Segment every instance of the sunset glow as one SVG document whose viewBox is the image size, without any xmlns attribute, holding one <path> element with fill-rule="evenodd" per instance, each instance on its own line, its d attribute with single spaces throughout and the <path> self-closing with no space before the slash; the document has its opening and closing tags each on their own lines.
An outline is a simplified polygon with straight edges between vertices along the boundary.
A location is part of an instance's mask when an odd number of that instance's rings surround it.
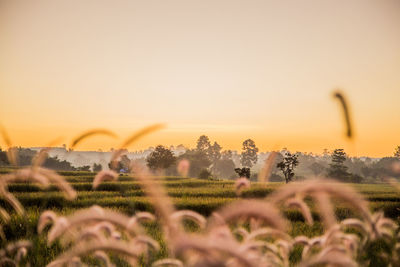
<svg viewBox="0 0 400 267">
<path fill-rule="evenodd" d="M 166 123 L 168 127 L 143 138 L 128 149 L 135 150 L 160 144 L 194 146 L 199 135 L 205 134 L 222 145 L 223 149 L 240 149 L 244 139 L 252 138 L 262 152 L 286 147 L 290 150 L 321 153 L 324 148 L 331 149 L 342 147 L 352 155 L 365 156 L 390 156 L 400 141 L 400 2 L 396 0 L 379 1 L 177 1 L 13 1 L 0 0 L 0 122 L 7 130 L 15 146 L 43 146 L 59 137 L 65 138 L 59 144 L 69 144 L 72 138 L 84 131 L 94 128 L 106 128 L 118 133 L 119 140 L 101 136 L 82 142 L 77 149 L 91 150 L 116 148 L 127 136 L 143 127 L 156 123 Z M 339 87 L 348 98 L 354 123 L 355 137 L 353 141 L 346 140 L 343 118 L 339 105 L 331 95 Z"/>
</svg>

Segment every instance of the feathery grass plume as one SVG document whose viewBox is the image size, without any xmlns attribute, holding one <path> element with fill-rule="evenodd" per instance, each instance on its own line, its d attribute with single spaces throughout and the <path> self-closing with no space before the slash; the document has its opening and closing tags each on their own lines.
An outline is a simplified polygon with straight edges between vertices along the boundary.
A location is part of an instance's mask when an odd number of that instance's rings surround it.
<svg viewBox="0 0 400 267">
<path fill-rule="evenodd" d="M 305 244 L 305 245 L 302 252 L 302 259 L 304 259 L 308 258 L 311 253 L 312 250 L 316 247 L 321 248 L 324 242 L 325 238 L 323 236 L 319 236 L 308 240 L 307 244 Z M 298 244 L 300 244 L 299 242 Z"/>
<path fill-rule="evenodd" d="M 148 212 L 137 212 L 134 217 L 136 218 L 136 219 L 139 223 L 150 222 L 155 221 L 155 219 L 156 219 L 154 215 Z"/>
<path fill-rule="evenodd" d="M 7 246 L 3 249 L 0 250 L 0 257 L 1 257 L 7 254 L 12 254 L 19 251 L 20 249 L 24 248 L 26 249 L 31 247 L 32 246 L 31 242 L 25 240 L 21 240 L 13 243 L 7 244 Z"/>
<path fill-rule="evenodd" d="M 8 190 L 7 184 L 14 181 L 28 181 L 31 176 L 27 174 L 31 172 L 30 168 L 29 170 L 23 169 L 11 174 L 2 175 L 0 181 L 0 197 L 2 197 L 5 201 L 9 203 L 19 215 L 23 215 L 25 211 L 23 207 L 19 201 Z M 34 181 L 43 182 L 43 177 L 40 177 L 40 175 L 33 175 Z M 1 215 L 5 218 L 9 217 L 7 212 L 2 208 L 1 209 Z M 45 180 L 44 178 L 44 182 L 46 182 Z"/>
<path fill-rule="evenodd" d="M 0 217 L 3 222 L 6 223 L 10 221 L 10 216 L 6 210 L 4 208 L 0 207 Z"/>
<path fill-rule="evenodd" d="M 93 180 L 93 189 L 95 189 L 99 186 L 101 182 L 106 181 L 118 180 L 118 173 L 112 170 L 102 170 L 96 174 Z"/>
<path fill-rule="evenodd" d="M 26 256 L 28 252 L 26 247 L 22 247 L 20 248 L 19 248 L 15 256 L 15 261 L 17 262 L 18 266 L 19 264 L 22 259 L 22 258 L 26 257 Z"/>
<path fill-rule="evenodd" d="M 362 221 L 358 219 L 354 218 L 350 218 L 348 219 L 342 220 L 340 223 L 340 225 L 344 228 L 348 227 L 355 228 L 361 231 L 362 234 L 368 234 L 370 230 L 370 228 Z"/>
<path fill-rule="evenodd" d="M 282 231 L 276 229 L 265 227 L 263 227 L 249 233 L 244 239 L 245 242 L 254 240 L 258 238 L 269 238 L 280 239 L 288 241 L 291 241 L 292 239 L 288 234 Z"/>
<path fill-rule="evenodd" d="M 336 182 L 327 178 L 322 180 L 311 180 L 300 182 L 302 183 L 295 182 L 288 184 L 274 192 L 266 198 L 271 204 L 276 204 L 296 195 L 297 194 L 305 195 L 309 195 L 313 196 L 313 194 L 323 192 L 327 194 L 332 197 L 338 198 L 344 201 L 358 211 L 368 223 L 372 223 L 372 219 L 371 214 L 369 210 L 367 201 L 358 193 L 350 187 Z"/>
<path fill-rule="evenodd" d="M 4 257 L 0 257 L 0 266 L 10 266 L 8 265 L 14 266 L 18 266 L 18 263 L 10 258 L 5 256 Z"/>
<path fill-rule="evenodd" d="M 196 212 L 189 210 L 180 210 L 173 213 L 172 212 L 171 218 L 173 221 L 178 222 L 179 222 L 185 219 L 188 220 L 189 220 L 195 223 L 202 229 L 204 229 L 206 225 L 206 220 L 203 216 Z"/>
<path fill-rule="evenodd" d="M 385 177 L 383 178 L 382 179 L 382 180 L 395 188 L 399 191 L 400 191 L 400 184 L 395 178 L 391 178 Z"/>
<path fill-rule="evenodd" d="M 93 226 L 92 229 L 97 232 L 101 232 L 101 231 L 105 232 L 109 235 L 111 235 L 114 231 L 115 233 L 115 228 L 113 224 L 105 221 L 98 223 Z"/>
<path fill-rule="evenodd" d="M 111 262 L 107 254 L 103 251 L 95 251 L 94 253 L 94 257 L 99 259 L 105 263 L 103 264 L 107 267 L 114 267 L 116 266 L 112 263 Z"/>
<path fill-rule="evenodd" d="M 157 181 L 151 176 L 147 170 L 135 163 L 132 163 L 131 169 L 136 178 L 141 182 L 140 184 L 145 192 L 149 197 L 151 202 L 155 209 L 156 213 L 159 217 L 163 226 L 166 236 L 167 241 L 170 241 L 170 238 L 174 238 L 173 237 L 178 230 L 175 224 L 171 222 L 171 215 L 175 210 L 175 209 L 170 199 L 161 185 L 159 181 Z"/>
<path fill-rule="evenodd" d="M 353 234 L 342 234 L 340 237 L 340 241 L 342 242 L 345 247 L 347 251 L 349 251 L 351 255 L 356 255 L 359 246 L 360 240 L 360 239 L 357 235 Z"/>
<path fill-rule="evenodd" d="M 291 198 L 286 201 L 285 204 L 288 208 L 298 208 L 302 214 L 307 224 L 311 225 L 313 224 L 313 220 L 311 212 L 307 204 L 302 199 L 298 197 L 293 197 L 295 198 Z"/>
<path fill-rule="evenodd" d="M 6 241 L 7 239 L 4 232 L 2 225 L 0 223 L 0 236 L 1 240 Z"/>
<path fill-rule="evenodd" d="M 200 236 L 192 235 L 180 235 L 177 240 L 175 247 L 175 253 L 179 256 L 186 256 L 188 259 L 188 261 L 199 261 L 193 265 L 196 266 L 210 266 L 205 264 L 210 261 L 218 264 L 217 266 L 225 266 L 224 262 L 226 262 L 230 259 L 234 259 L 238 262 L 238 266 L 251 267 L 257 265 L 248 259 L 241 253 L 239 244 L 235 243 L 233 239 L 231 242 L 226 242 L 226 240 L 216 239 L 212 239 Z M 193 252 L 200 255 L 200 258 L 194 256 Z"/>
<path fill-rule="evenodd" d="M 12 147 L 12 143 L 10 138 L 5 128 L 1 125 L 0 126 L 0 131 L 3 139 L 6 145 L 7 149 L 7 157 L 9 161 L 12 165 L 16 166 L 18 165 L 17 158 L 17 149 L 16 147 Z"/>
<path fill-rule="evenodd" d="M 23 182 L 27 182 L 32 181 L 30 182 L 38 183 L 39 186 L 46 187 L 50 185 L 50 184 L 47 177 L 41 173 L 37 172 L 30 168 L 24 168 L 18 170 L 13 173 L 3 175 L 2 179 L 4 179 L 7 183 L 18 182 L 22 181 Z"/>
<path fill-rule="evenodd" d="M 68 182 L 66 182 L 64 178 L 56 172 L 55 171 L 43 168 L 37 168 L 37 172 L 46 176 L 48 180 L 61 190 L 63 192 L 66 199 L 71 200 L 75 199 L 77 197 L 77 193 L 76 192 Z"/>
<path fill-rule="evenodd" d="M 259 250 L 266 249 L 266 250 L 271 252 L 276 255 L 279 255 L 279 251 L 277 246 L 274 244 L 263 241 L 257 241 L 253 240 L 251 241 L 245 242 L 245 243 L 241 245 L 240 250 L 241 252 L 246 253 L 252 250 Z"/>
<path fill-rule="evenodd" d="M 187 177 L 190 167 L 190 163 L 187 159 L 184 159 L 180 160 L 177 166 L 177 171 L 179 175 L 183 177 Z"/>
<path fill-rule="evenodd" d="M 9 203 L 17 213 L 17 214 L 22 215 L 24 214 L 24 209 L 22 205 L 20 203 L 14 196 L 13 194 L 9 193 L 7 189 L 5 188 L 4 183 L 0 183 L 0 197 L 2 197 L 5 201 Z"/>
<path fill-rule="evenodd" d="M 0 252 L 0 266 L 9 266 L 11 265 L 16 266 L 20 266 L 20 262 L 22 258 L 26 256 L 27 252 L 27 248 L 31 247 L 31 243 L 29 241 L 21 240 L 23 241 L 18 241 L 14 243 L 8 244 L 5 249 L 1 249 Z"/>
<path fill-rule="evenodd" d="M 152 265 L 152 267 L 170 266 L 180 267 L 184 267 L 183 263 L 179 260 L 177 259 L 165 258 L 167 259 L 163 259 L 155 261 Z"/>
<path fill-rule="evenodd" d="M 48 263 L 47 267 L 63 266 L 71 261 L 74 257 L 80 258 L 91 254 L 97 251 L 104 251 L 113 252 L 124 257 L 131 265 L 136 265 L 140 252 L 133 246 L 129 243 L 125 241 L 107 240 L 101 242 L 92 242 L 82 243 L 78 245 L 74 246 L 49 264 Z"/>
<path fill-rule="evenodd" d="M 49 151 L 51 150 L 53 146 L 60 142 L 61 142 L 62 138 L 57 138 L 48 144 L 47 147 L 40 149 L 41 150 L 37 153 L 35 155 L 32 160 L 32 168 L 34 169 L 37 167 L 42 165 L 45 161 L 48 156 Z"/>
<path fill-rule="evenodd" d="M 349 258 L 347 254 L 339 252 L 334 251 L 324 255 L 323 257 L 318 257 L 318 256 L 312 259 L 304 261 L 301 262 L 300 267 L 325 266 L 346 267 L 354 267 L 358 266 L 356 262 L 353 259 Z"/>
<path fill-rule="evenodd" d="M 142 137 L 155 131 L 165 128 L 165 124 L 155 124 L 150 126 L 149 126 L 142 129 L 136 132 L 131 136 L 123 142 L 119 149 L 115 150 L 110 160 L 112 167 L 115 167 L 117 162 L 124 152 L 124 149 L 128 147 L 128 146 L 136 141 Z"/>
<path fill-rule="evenodd" d="M 144 235 L 138 235 L 131 240 L 131 244 L 132 244 L 135 246 L 139 244 L 143 244 L 147 246 L 145 247 L 149 247 L 156 251 L 158 251 L 160 250 L 160 246 L 159 245 L 155 240 L 148 236 Z"/>
<path fill-rule="evenodd" d="M 52 210 L 47 210 L 40 215 L 38 223 L 37 230 L 39 234 L 42 233 L 42 232 L 46 226 L 52 223 L 55 223 L 58 217 L 55 212 L 51 211 Z"/>
<path fill-rule="evenodd" d="M 236 195 L 239 196 L 240 196 L 243 190 L 249 188 L 250 188 L 250 180 L 245 177 L 241 177 L 237 179 L 236 180 L 234 186 L 235 187 Z"/>
<path fill-rule="evenodd" d="M 398 227 L 396 223 L 389 219 L 385 218 L 383 212 L 379 212 L 375 213 L 372 215 L 372 219 L 373 223 L 371 225 L 371 231 L 372 235 L 370 235 L 373 240 L 377 238 L 383 237 L 389 239 L 389 240 L 393 238 L 394 234 L 394 233 Z"/>
<path fill-rule="evenodd" d="M 338 91 L 337 91 L 333 93 L 334 97 L 338 99 L 341 105 L 346 126 L 346 135 L 349 139 L 353 138 L 354 134 L 352 129 L 352 125 L 351 121 L 349 108 L 347 104 L 347 102 L 342 92 Z"/>
<path fill-rule="evenodd" d="M 309 244 L 309 238 L 305 236 L 297 236 L 294 238 L 293 245 L 302 245 L 304 246 Z"/>
<path fill-rule="evenodd" d="M 105 242 L 106 237 L 105 236 L 104 234 L 99 231 L 97 231 L 92 228 L 86 229 L 88 228 L 83 228 L 85 229 L 81 232 L 80 232 L 78 237 L 74 238 L 74 244 L 75 246 L 81 242 L 96 241 L 101 242 Z"/>
<path fill-rule="evenodd" d="M 261 182 L 268 182 L 272 170 L 275 162 L 278 152 L 274 151 L 270 152 L 270 153 L 263 166 L 259 173 L 258 177 L 258 181 Z"/>
<path fill-rule="evenodd" d="M 316 192 L 314 195 L 315 201 L 316 199 L 318 209 L 322 217 L 326 229 L 330 229 L 332 226 L 336 225 L 337 220 L 334 211 L 334 207 L 333 207 L 328 195 L 324 192 Z"/>
<path fill-rule="evenodd" d="M 71 149 L 75 148 L 79 143 L 85 139 L 90 137 L 94 135 L 104 135 L 115 138 L 118 136 L 116 134 L 106 129 L 92 129 L 81 134 L 72 140 L 74 141 L 71 142 L 70 149 Z"/>
<path fill-rule="evenodd" d="M 53 241 L 68 231 L 70 231 L 76 227 L 88 225 L 88 224 L 98 222 L 109 222 L 115 225 L 120 227 L 126 231 L 133 236 L 137 235 L 142 233 L 142 229 L 137 225 L 131 225 L 129 217 L 121 213 L 112 210 L 104 209 L 98 206 L 94 206 L 88 209 L 82 209 L 77 211 L 73 214 L 68 217 L 58 217 L 55 221 L 49 232 L 48 237 L 48 241 L 50 245 Z"/>
<path fill-rule="evenodd" d="M 46 187 L 50 185 L 50 182 L 52 182 L 64 192 L 67 198 L 72 199 L 76 197 L 76 193 L 74 189 L 59 175 L 55 172 L 41 167 L 37 167 L 35 171 L 31 168 L 26 168 L 20 169 L 12 173 L 0 176 L 1 177 L 0 184 L 0 194 L 4 199 L 7 202 L 15 209 L 17 213 L 21 215 L 24 214 L 24 208 L 16 198 L 8 191 L 7 184 L 12 182 L 21 181 L 31 181 L 39 184 L 39 186 Z"/>
<path fill-rule="evenodd" d="M 235 228 L 233 231 L 233 233 L 239 236 L 243 239 L 249 238 L 248 237 L 250 233 L 243 227 L 237 227 L 239 228 Z"/>
<path fill-rule="evenodd" d="M 282 216 L 279 210 L 268 202 L 260 200 L 240 200 L 222 207 L 218 212 L 218 213 L 223 222 L 227 223 L 242 219 L 246 219 L 255 218 L 260 220 L 268 224 L 273 228 L 278 230 L 285 231 L 287 226 L 287 222 Z M 215 220 L 215 219 L 210 222 L 210 227 L 213 227 L 221 225 L 221 220 Z"/>
</svg>

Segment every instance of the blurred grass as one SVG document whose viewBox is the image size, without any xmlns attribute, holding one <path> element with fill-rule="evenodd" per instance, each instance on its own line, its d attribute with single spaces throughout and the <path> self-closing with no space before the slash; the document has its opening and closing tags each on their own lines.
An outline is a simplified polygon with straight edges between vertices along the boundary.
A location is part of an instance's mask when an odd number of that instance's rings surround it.
<svg viewBox="0 0 400 267">
<path fill-rule="evenodd" d="M 151 204 L 141 188 L 139 182 L 135 181 L 134 177 L 120 176 L 118 182 L 106 182 L 100 185 L 96 191 L 92 189 L 92 181 L 95 174 L 88 172 L 61 172 L 78 192 L 78 198 L 73 201 L 66 200 L 61 192 L 54 187 L 43 189 L 35 185 L 27 183 L 17 183 L 9 185 L 9 190 L 16 196 L 26 209 L 26 215 L 22 217 L 13 214 L 10 222 L 4 225 L 4 232 L 9 240 L 25 239 L 32 240 L 33 248 L 29 250 L 28 256 L 32 266 L 44 266 L 62 252 L 62 248 L 58 243 L 48 246 L 46 242 L 46 234 L 38 235 L 36 231 L 37 223 L 40 213 L 50 208 L 59 214 L 70 214 L 78 209 L 98 205 L 116 210 L 131 215 L 138 211 L 153 211 Z M 206 217 L 220 207 L 238 199 L 235 192 L 233 181 L 203 180 L 190 178 L 170 177 L 158 177 L 157 179 L 164 185 L 169 195 L 178 209 L 188 209 L 198 212 Z M 382 184 L 351 184 L 355 189 L 363 194 L 370 202 L 371 210 L 383 210 L 387 217 L 397 220 L 400 215 L 400 192 L 388 185 Z M 284 214 L 291 222 L 290 234 L 294 236 L 300 235 L 313 236 L 322 234 L 323 228 L 319 221 L 319 216 L 315 209 L 312 200 L 307 200 L 311 207 L 313 216 L 316 221 L 312 226 L 305 224 L 301 213 L 296 210 L 284 210 Z M 242 198 L 263 198 L 284 184 L 282 183 L 269 183 L 265 185 L 253 183 L 251 188 L 242 192 Z M 161 242 L 161 251 L 151 255 L 151 260 L 157 259 L 166 256 L 167 249 L 163 241 L 160 229 L 156 223 L 145 225 L 149 235 Z M 340 219 L 357 216 L 354 212 L 343 203 L 334 202 L 336 215 Z M 291 261 L 296 262 L 300 257 L 302 249 L 296 247 L 291 256 Z M 1 206 L 11 211 L 11 207 L 0 199 Z M 4 247 L 5 242 L 1 240 L 1 246 Z M 187 229 L 191 229 L 192 225 L 187 225 Z"/>
</svg>

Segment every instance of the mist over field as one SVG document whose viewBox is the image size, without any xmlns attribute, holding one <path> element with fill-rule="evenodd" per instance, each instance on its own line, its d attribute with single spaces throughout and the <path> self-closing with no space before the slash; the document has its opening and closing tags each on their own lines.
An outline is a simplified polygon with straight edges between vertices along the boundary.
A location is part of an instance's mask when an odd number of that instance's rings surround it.
<svg viewBox="0 0 400 267">
<path fill-rule="evenodd" d="M 71 1 L 67 0 L 0 0 L 0 266 L 52 267 L 117 266 L 175 267 L 317 267 L 400 266 L 400 0 L 395 0 L 298 0 L 294 1 L 266 0 L 121 0 L 117 1 L 99 0 Z"/>
</svg>

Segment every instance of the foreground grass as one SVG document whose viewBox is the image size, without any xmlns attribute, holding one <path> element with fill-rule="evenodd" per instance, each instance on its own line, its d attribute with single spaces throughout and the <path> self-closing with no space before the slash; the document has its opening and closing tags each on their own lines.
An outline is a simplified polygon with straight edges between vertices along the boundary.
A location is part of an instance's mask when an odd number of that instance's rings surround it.
<svg viewBox="0 0 400 267">
<path fill-rule="evenodd" d="M 28 256 L 33 266 L 44 266 L 62 252 L 61 246 L 57 243 L 48 246 L 46 239 L 46 233 L 38 235 L 36 230 L 39 216 L 44 210 L 51 209 L 60 214 L 69 215 L 78 209 L 98 205 L 116 210 L 131 215 L 138 211 L 153 211 L 153 208 L 137 181 L 133 177 L 121 176 L 117 182 L 108 182 L 101 184 L 97 190 L 92 189 L 93 173 L 67 173 L 67 179 L 78 192 L 78 198 L 73 201 L 66 200 L 56 188 L 51 187 L 45 190 L 34 185 L 25 183 L 13 184 L 9 186 L 10 191 L 16 196 L 26 209 L 26 215 L 22 217 L 14 214 L 10 222 L 4 225 L 4 232 L 9 240 L 27 239 L 32 241 L 33 247 L 29 252 Z M 224 205 L 238 199 L 234 189 L 233 181 L 211 181 L 188 178 L 170 177 L 159 177 L 158 179 L 165 187 L 168 194 L 172 199 L 177 209 L 188 209 L 196 211 L 208 217 L 212 212 Z M 383 210 L 386 216 L 396 220 L 400 215 L 400 193 L 390 186 L 382 184 L 352 184 L 354 188 L 365 196 L 370 202 L 371 210 Z M 317 222 L 311 226 L 305 224 L 302 215 L 296 210 L 285 210 L 285 214 L 291 223 L 290 234 L 294 236 L 300 235 L 313 236 L 321 234 L 323 230 L 319 220 L 317 212 L 313 209 L 313 216 Z M 282 183 L 270 183 L 266 185 L 253 183 L 251 189 L 245 190 L 241 197 L 246 198 L 262 198 L 267 196 L 282 185 Z M 166 248 L 161 238 L 161 232 L 159 226 L 155 224 L 147 224 L 146 229 L 151 237 L 161 242 L 161 250 L 153 255 L 153 259 L 166 257 Z M 335 203 L 337 217 L 341 219 L 356 216 L 349 208 L 340 203 Z M 294 262 L 300 255 L 301 251 L 296 251 L 291 258 Z M 0 200 L 2 207 L 11 210 L 7 204 Z M 1 241 L 2 248 L 6 242 Z M 190 229 L 191 225 L 186 225 Z"/>
</svg>

